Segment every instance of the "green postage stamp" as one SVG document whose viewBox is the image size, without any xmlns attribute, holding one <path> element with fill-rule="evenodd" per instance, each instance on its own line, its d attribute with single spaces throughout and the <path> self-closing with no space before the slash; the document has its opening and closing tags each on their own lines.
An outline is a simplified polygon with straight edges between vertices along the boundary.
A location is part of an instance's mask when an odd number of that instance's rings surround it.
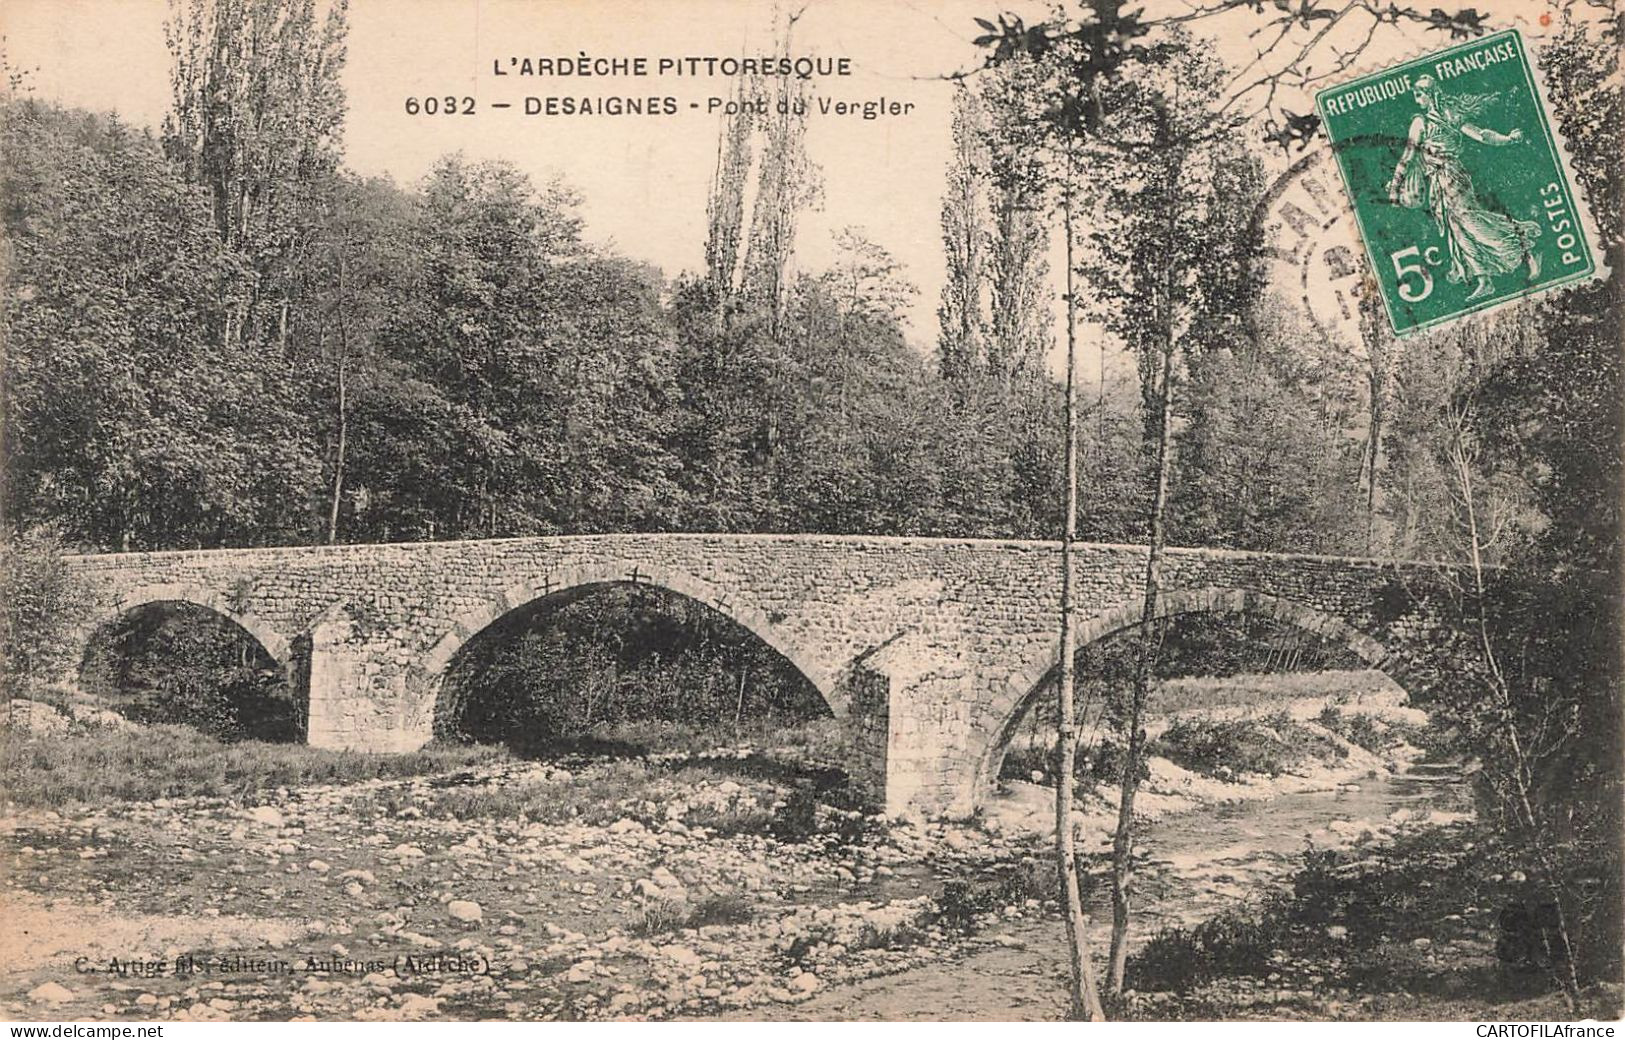
<svg viewBox="0 0 1625 1040">
<path fill-rule="evenodd" d="M 1539 292 L 1585 280 L 1599 272 L 1595 226 L 1585 214 L 1523 40 L 1514 29 L 1419 57 L 1317 94 L 1316 105 L 1350 195 L 1361 236 L 1394 331 L 1404 335 Z"/>
</svg>

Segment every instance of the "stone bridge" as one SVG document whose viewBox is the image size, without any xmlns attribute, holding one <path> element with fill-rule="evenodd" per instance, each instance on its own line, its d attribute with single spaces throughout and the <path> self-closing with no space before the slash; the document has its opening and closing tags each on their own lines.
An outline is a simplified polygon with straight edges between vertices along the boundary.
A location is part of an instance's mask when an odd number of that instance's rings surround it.
<svg viewBox="0 0 1625 1040">
<path fill-rule="evenodd" d="M 810 535 L 620 534 L 450 542 L 89 555 L 71 558 L 71 568 L 91 586 L 98 607 L 82 638 L 146 603 L 185 602 L 216 611 L 254 636 L 308 697 L 308 741 L 315 746 L 385 752 L 413 750 L 432 738 L 443 676 L 461 646 L 510 611 L 564 600 L 598 586 L 622 583 L 654 585 L 691 597 L 731 618 L 783 654 L 820 691 L 850 736 L 851 772 L 891 811 L 968 813 L 996 773 L 1008 734 L 1058 660 L 1059 550 L 1057 543 Z M 1169 549 L 1159 614 L 1241 611 L 1267 615 L 1336 642 L 1405 685 L 1408 663 L 1427 658 L 1437 624 L 1405 590 L 1438 581 L 1434 567 L 1334 557 Z M 1080 544 L 1075 555 L 1081 646 L 1139 622 L 1144 546 Z"/>
</svg>

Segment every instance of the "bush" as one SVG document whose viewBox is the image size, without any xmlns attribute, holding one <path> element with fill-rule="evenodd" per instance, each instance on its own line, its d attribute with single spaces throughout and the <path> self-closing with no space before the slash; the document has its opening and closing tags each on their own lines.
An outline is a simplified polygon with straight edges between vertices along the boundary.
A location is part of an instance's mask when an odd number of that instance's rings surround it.
<svg viewBox="0 0 1625 1040">
<path fill-rule="evenodd" d="M 1079 785 L 1088 788 L 1120 784 L 1127 755 L 1126 746 L 1109 739 L 1104 738 L 1093 744 L 1080 744 L 1075 755 L 1074 775 Z M 1043 773 L 1043 783 L 1053 786 L 1057 771 L 1054 745 L 1025 744 L 1009 747 L 998 775 L 1001 780 L 1030 780 L 1034 772 Z M 1149 777 L 1149 766 L 1142 759 L 1139 776 L 1142 781 Z"/>
<path fill-rule="evenodd" d="M 948 930 L 961 934 L 969 934 L 975 930 L 978 916 L 994 910 L 1000 905 L 991 887 L 964 879 L 952 879 L 944 883 L 942 892 L 937 899 L 935 916 L 938 923 Z"/>
<path fill-rule="evenodd" d="M 1406 727 L 1396 726 L 1368 713 L 1345 713 L 1335 706 L 1327 705 L 1315 720 L 1318 724 L 1364 750 L 1380 755 L 1405 741 Z"/>
<path fill-rule="evenodd" d="M 1219 977 L 1266 975 L 1271 969 L 1271 962 L 1285 936 L 1280 904 L 1271 902 L 1222 912 L 1189 930 L 1177 927 L 1162 929 L 1130 960 L 1127 979 L 1136 990 L 1161 990 L 1183 992 Z"/>
<path fill-rule="evenodd" d="M 1347 749 L 1335 746 L 1321 734 L 1295 722 L 1283 711 L 1262 718 L 1208 719 L 1186 717 L 1175 720 L 1153 745 L 1153 751 L 1187 769 L 1210 775 L 1254 773 L 1274 776 L 1295 768 L 1316 757 L 1344 757 Z"/>
<path fill-rule="evenodd" d="M 925 943 L 929 937 L 926 931 L 919 923 L 906 921 L 890 927 L 879 927 L 871 923 L 864 923 L 857 936 L 846 945 L 849 952 L 877 949 L 899 950 L 911 948 Z"/>
<path fill-rule="evenodd" d="M 67 570 L 60 535 L 54 527 L 42 526 L 17 534 L 6 534 L 0 542 L 0 664 L 0 691 L 6 699 L 26 697 L 68 673 L 78 664 L 79 646 L 74 636 L 89 613 L 89 593 Z"/>
<path fill-rule="evenodd" d="M 1034 856 L 1001 868 L 990 876 L 973 879 L 953 879 L 946 882 L 936 901 L 935 920 L 946 929 L 962 934 L 974 932 L 979 915 L 1000 911 L 1009 905 L 1020 906 L 1030 899 L 1042 901 L 1058 901 L 1061 897 L 1059 869 L 1052 858 Z M 1081 862 L 1078 873 L 1084 873 Z"/>
</svg>

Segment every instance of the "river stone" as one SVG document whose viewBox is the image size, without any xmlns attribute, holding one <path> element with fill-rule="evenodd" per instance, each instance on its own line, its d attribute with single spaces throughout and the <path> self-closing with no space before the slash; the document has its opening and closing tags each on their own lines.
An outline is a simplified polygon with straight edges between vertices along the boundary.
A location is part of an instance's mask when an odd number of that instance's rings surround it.
<svg viewBox="0 0 1625 1040">
<path fill-rule="evenodd" d="M 416 993 L 408 993 L 402 995 L 399 1000 L 399 1010 L 406 1015 L 417 1016 L 435 1013 L 439 1011 L 440 999 Z"/>
<path fill-rule="evenodd" d="M 58 1004 L 73 999 L 74 995 L 72 991 L 56 982 L 47 982 L 35 988 L 28 993 L 29 998 L 34 1001 L 52 1004 Z"/>
<path fill-rule="evenodd" d="M 478 903 L 465 900 L 452 900 L 447 905 L 447 911 L 455 919 L 466 922 L 480 922 L 483 916 L 482 910 Z"/>
<path fill-rule="evenodd" d="M 818 976 L 811 972 L 804 972 L 790 980 L 790 987 L 799 993 L 812 994 L 821 988 L 822 983 Z"/>
<path fill-rule="evenodd" d="M 246 811 L 245 815 L 249 820 L 266 826 L 279 828 L 283 826 L 285 822 L 283 814 L 273 806 L 258 806 Z"/>
</svg>

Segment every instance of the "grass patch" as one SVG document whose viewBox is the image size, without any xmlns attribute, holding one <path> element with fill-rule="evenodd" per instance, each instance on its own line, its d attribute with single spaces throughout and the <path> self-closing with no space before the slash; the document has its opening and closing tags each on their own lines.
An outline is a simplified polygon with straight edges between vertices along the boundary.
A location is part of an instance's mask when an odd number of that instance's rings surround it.
<svg viewBox="0 0 1625 1040">
<path fill-rule="evenodd" d="M 730 837 L 746 834 L 768 834 L 773 828 L 778 814 L 771 808 L 759 805 L 736 804 L 721 807 L 708 805 L 696 807 L 684 819 L 686 826 L 705 828 L 717 837 Z"/>
<path fill-rule="evenodd" d="M 869 923 L 864 924 L 856 937 L 846 945 L 849 952 L 880 949 L 891 950 L 904 950 L 921 945 L 929 939 L 924 920 L 918 919 L 884 927 Z"/>
<path fill-rule="evenodd" d="M 844 760 L 845 736 L 839 721 L 832 718 L 816 718 L 792 724 L 769 725 L 766 721 L 747 720 L 738 726 L 721 723 L 694 723 L 655 719 L 626 721 L 596 726 L 584 734 L 568 737 L 530 739 L 524 743 L 523 757 L 544 759 L 585 753 L 621 757 L 682 754 L 704 757 L 721 749 L 748 748 L 774 752 L 774 757 L 815 764 L 834 764 Z"/>
<path fill-rule="evenodd" d="M 33 737 L 8 730 L 0 739 L 0 787 L 10 805 L 17 807 L 49 807 L 182 797 L 248 798 L 267 790 L 421 776 L 506 760 L 506 751 L 490 746 L 432 745 L 416 752 L 372 754 L 257 741 L 222 742 L 183 725 L 157 725 L 129 731 L 95 728 L 65 735 Z"/>
<path fill-rule="evenodd" d="M 1382 672 L 1375 670 L 1315 671 L 1170 678 L 1158 683 L 1151 693 L 1147 711 L 1152 715 L 1169 715 L 1188 711 L 1228 708 L 1260 708 L 1286 704 L 1294 700 L 1325 697 L 1352 700 L 1393 690 L 1393 682 Z"/>
<path fill-rule="evenodd" d="M 715 893 L 695 903 L 662 902 L 645 907 L 630 929 L 634 936 L 645 938 L 689 929 L 746 924 L 755 918 L 755 909 L 742 893 L 730 891 Z"/>
</svg>

